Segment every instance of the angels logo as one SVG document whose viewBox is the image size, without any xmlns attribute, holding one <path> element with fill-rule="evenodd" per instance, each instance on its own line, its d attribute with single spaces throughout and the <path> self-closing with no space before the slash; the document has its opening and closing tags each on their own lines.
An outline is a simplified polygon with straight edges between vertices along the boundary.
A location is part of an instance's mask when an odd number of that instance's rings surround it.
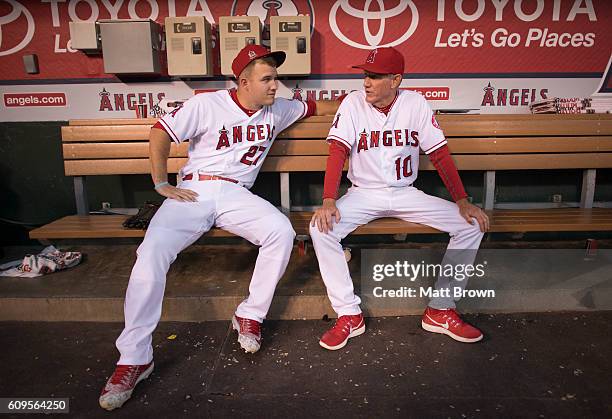
<svg viewBox="0 0 612 419">
<path fill-rule="evenodd" d="M 343 89 L 304 89 L 300 87 L 297 83 L 295 87 L 291 89 L 293 95 L 292 99 L 296 99 L 302 101 L 315 100 L 341 100 L 340 98 L 344 97 L 350 92 Z"/>
<path fill-rule="evenodd" d="M 339 118 L 340 120 L 341 115 L 339 112 L 336 116 L 335 120 L 332 125 L 333 128 L 338 128 Z M 364 132 L 361 134 L 365 134 L 365 130 Z"/>
<path fill-rule="evenodd" d="M 314 10 L 311 0 L 305 0 L 234 0 L 232 4 L 230 15 L 235 16 L 241 15 L 258 16 L 263 25 L 268 25 L 270 16 L 286 16 L 309 15 L 311 20 L 310 24 L 311 36 L 314 31 L 315 19 Z"/>
<path fill-rule="evenodd" d="M 359 153 L 363 150 L 368 150 L 368 143 L 367 145 L 368 139 L 368 135 L 364 129 L 360 134 L 358 142 L 358 148 L 357 152 Z"/>
<path fill-rule="evenodd" d="M 221 130 L 218 131 L 220 135 L 219 138 L 218 144 L 216 148 L 218 150 L 223 147 L 229 147 L 230 145 L 228 137 L 228 130 L 227 130 L 224 125 Z"/>
<path fill-rule="evenodd" d="M 435 117 L 435 115 L 432 115 L 432 124 L 435 128 L 440 129 L 440 127 Z"/>
<path fill-rule="evenodd" d="M 151 109 L 165 97 L 165 93 L 161 92 L 156 94 L 152 93 L 138 92 L 140 93 L 115 93 L 111 94 L 103 86 L 103 90 L 99 94 L 100 100 L 99 111 L 125 111 L 126 109 L 135 110 L 136 104 L 147 103 Z"/>
<path fill-rule="evenodd" d="M 100 99 L 101 97 L 99 111 L 103 111 L 105 110 L 112 109 L 112 106 L 110 100 L 110 95 L 111 95 L 104 87 L 103 90 L 99 93 Z"/>
<path fill-rule="evenodd" d="M 386 9 L 384 0 L 366 1 L 363 9 L 358 9 L 350 4 L 349 0 L 337 0 L 331 8 L 329 14 L 329 24 L 332 31 L 339 40 L 348 45 L 356 48 L 369 50 L 375 47 L 390 47 L 400 45 L 409 39 L 418 27 L 419 17 L 418 10 L 412 0 L 400 0 L 396 6 Z M 341 30 L 340 26 L 347 28 L 363 28 L 363 38 L 351 39 Z M 378 29 L 376 33 L 371 32 L 371 23 L 378 22 Z M 352 30 L 353 37 L 358 32 Z M 371 7 L 374 2 L 377 7 Z M 407 28 L 406 22 L 411 22 Z"/>
<path fill-rule="evenodd" d="M 496 88 L 492 87 L 490 81 L 487 86 L 483 89 L 485 92 L 481 105 L 482 106 L 489 105 L 493 105 L 494 103 L 493 93 L 495 89 Z"/>
<path fill-rule="evenodd" d="M 485 93 L 480 107 L 491 106 L 528 106 L 530 102 L 542 99 L 547 99 L 548 95 L 548 89 L 546 88 L 539 89 L 531 88 L 499 88 L 497 89 L 489 82 L 487 86 L 483 89 Z M 496 95 L 493 93 L 497 91 Z"/>
<path fill-rule="evenodd" d="M 292 89 L 293 95 L 292 99 L 297 99 L 295 100 L 303 101 L 303 99 L 302 95 L 303 89 L 298 87 L 300 86 L 296 84 L 296 87 Z"/>
<path fill-rule="evenodd" d="M 375 56 L 377 55 L 378 49 L 375 49 L 371 51 L 366 60 L 367 63 L 374 63 L 375 61 Z"/>
<path fill-rule="evenodd" d="M 178 112 L 178 111 L 182 109 L 183 105 L 181 104 L 177 106 L 176 106 L 173 111 L 170 112 L 170 114 L 172 117 L 176 117 L 175 116 Z"/>
<path fill-rule="evenodd" d="M 5 56 L 10 55 L 19 51 L 26 47 L 32 41 L 35 31 L 35 23 L 32 15 L 26 7 L 14 0 L 0 0 L 0 14 L 6 10 L 5 4 L 8 3 L 10 10 L 8 13 L 0 15 L 0 56 Z M 20 30 L 23 22 L 22 14 L 25 19 L 27 26 L 24 30 Z"/>
<path fill-rule="evenodd" d="M 608 94 L 612 93 L 612 55 L 611 55 L 606 69 L 600 82 L 600 84 L 595 94 L 595 95 L 600 94 Z"/>
</svg>

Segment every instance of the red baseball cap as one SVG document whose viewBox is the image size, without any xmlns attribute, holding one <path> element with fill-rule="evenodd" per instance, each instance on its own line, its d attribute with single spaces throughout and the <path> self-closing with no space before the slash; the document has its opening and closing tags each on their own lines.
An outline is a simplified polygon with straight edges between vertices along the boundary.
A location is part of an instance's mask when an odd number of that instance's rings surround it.
<svg viewBox="0 0 612 419">
<path fill-rule="evenodd" d="M 254 44 L 249 44 L 242 49 L 235 58 L 232 63 L 232 70 L 237 79 L 241 72 L 253 61 L 257 59 L 270 56 L 276 61 L 276 66 L 278 67 L 283 64 L 286 58 L 285 52 L 279 51 L 272 52 L 263 46 Z"/>
<path fill-rule="evenodd" d="M 372 73 L 383 74 L 404 74 L 404 56 L 398 51 L 391 47 L 383 47 L 381 48 L 377 48 L 371 51 L 363 64 L 351 66 L 354 68 L 358 68 Z"/>
</svg>

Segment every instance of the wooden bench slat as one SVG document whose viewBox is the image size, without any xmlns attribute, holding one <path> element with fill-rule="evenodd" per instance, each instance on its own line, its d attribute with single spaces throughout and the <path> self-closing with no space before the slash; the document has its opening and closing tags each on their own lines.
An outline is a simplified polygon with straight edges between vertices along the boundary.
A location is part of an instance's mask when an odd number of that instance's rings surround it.
<svg viewBox="0 0 612 419">
<path fill-rule="evenodd" d="M 569 137 L 565 138 L 549 137 L 535 139 L 518 137 L 498 139 L 488 138 L 449 138 L 449 146 L 453 154 L 478 154 L 551 153 L 612 152 L 612 136 L 607 137 Z M 63 154 L 65 159 L 139 158 L 148 157 L 149 149 L 148 140 L 140 142 L 88 142 L 84 143 L 70 142 L 63 144 Z M 268 156 L 315 155 L 327 156 L 329 147 L 325 140 L 321 139 L 295 140 L 275 140 Z M 187 157 L 188 143 L 176 144 L 172 142 L 170 157 Z"/>
<path fill-rule="evenodd" d="M 532 169 L 570 169 L 601 168 L 612 167 L 612 154 L 581 153 L 577 154 L 530 154 L 520 155 L 516 154 L 498 155 L 455 155 L 453 158 L 459 170 L 509 170 Z M 285 172 L 325 171 L 326 165 L 326 156 L 289 156 L 280 158 L 271 156 L 264 161 L 262 171 Z M 420 156 L 419 170 L 436 170 L 427 156 Z"/>
<path fill-rule="evenodd" d="M 532 115 L 441 115 L 437 118 L 447 137 L 481 137 L 530 136 L 587 136 L 600 135 L 612 132 L 612 119 L 605 114 L 595 114 L 591 115 Z M 107 141 L 146 139 L 151 125 L 155 123 L 157 119 L 128 120 L 124 119 L 115 120 L 100 120 L 70 121 L 70 125 L 62 128 L 63 141 L 83 141 L 96 138 L 98 133 L 108 137 Z M 298 122 L 283 132 L 279 134 L 279 138 L 319 138 L 327 135 L 333 116 L 316 116 Z"/>
<path fill-rule="evenodd" d="M 559 218 L 568 217 L 574 217 L 578 214 L 582 214 L 580 211 L 576 212 L 572 212 L 555 209 L 551 209 L 555 212 L 549 212 L 544 209 L 538 209 L 533 212 L 529 213 L 524 213 L 510 214 L 512 213 L 501 214 L 497 213 L 496 215 L 497 219 L 503 219 L 508 218 L 519 217 L 523 219 L 544 218 L 551 218 L 555 217 Z M 606 209 L 600 213 L 596 212 L 592 213 L 585 213 L 584 216 L 595 218 L 600 217 L 612 217 L 612 212 Z"/>
<path fill-rule="evenodd" d="M 84 126 L 62 126 L 62 142 L 87 142 L 110 141 L 143 141 L 148 140 L 149 133 L 152 125 L 142 125 L 134 124 L 132 125 L 116 125 L 106 126 L 102 125 Z M 297 123 L 279 134 L 277 138 L 325 138 L 329 132 L 330 124 Z"/>
<path fill-rule="evenodd" d="M 612 231 L 612 210 L 600 208 L 587 210 L 578 208 L 562 209 L 514 210 L 500 210 L 488 211 L 491 223 L 491 232 L 531 232 L 554 231 Z M 438 231 L 429 227 L 404 221 L 394 218 L 380 218 L 360 227 L 353 234 L 381 234 L 414 233 L 433 233 Z M 292 214 L 292 220 L 297 228 L 307 228 L 312 215 L 309 211 Z"/>
<path fill-rule="evenodd" d="M 559 231 L 608 231 L 612 230 L 612 219 L 606 222 L 602 222 L 587 220 L 573 220 L 569 219 L 564 222 L 556 222 L 544 221 L 532 223 L 526 223 L 519 220 L 512 223 L 497 223 L 494 219 L 491 223 L 490 232 L 536 232 Z M 391 220 L 379 219 L 362 226 L 355 230 L 352 234 L 375 234 L 422 233 L 435 233 L 440 232 L 435 229 L 422 225 L 408 222 L 396 219 Z"/>
<path fill-rule="evenodd" d="M 141 119 L 131 118 L 115 118 L 111 119 L 90 119 L 68 120 L 69 126 L 102 126 L 125 125 L 154 125 L 158 120 L 158 118 L 145 118 Z"/>
<path fill-rule="evenodd" d="M 510 217 L 498 217 L 494 216 L 495 223 L 500 224 L 508 224 L 515 223 L 519 221 L 526 224 L 544 223 L 555 224 L 562 224 L 566 223 L 568 219 L 574 222 L 586 221 L 596 223 L 608 223 L 612 222 L 612 217 L 608 216 L 588 216 L 578 215 L 574 217 L 563 216 L 535 217 L 521 217 L 517 216 L 512 218 Z"/>
<path fill-rule="evenodd" d="M 117 174 L 150 174 L 150 165 L 148 157 L 140 159 L 118 159 L 96 160 L 69 160 L 65 161 L 65 172 L 66 176 L 108 175 Z M 179 169 L 186 163 L 187 158 L 168 158 L 168 173 L 178 173 Z"/>
<path fill-rule="evenodd" d="M 66 143 L 62 145 L 64 160 L 84 159 L 107 159 L 130 158 L 148 158 L 149 154 L 149 146 L 148 142 L 116 143 Z M 172 142 L 169 157 L 187 157 L 187 153 L 189 144 L 185 143 L 177 144 Z"/>
<path fill-rule="evenodd" d="M 503 209 L 497 209 L 493 211 L 487 211 L 489 216 L 501 221 L 508 219 L 550 219 L 556 217 L 560 219 L 568 218 L 573 220 L 579 217 L 586 217 L 589 219 L 595 219 L 612 220 L 612 211 L 607 208 L 595 208 L 591 209 L 573 208 L 550 208 L 548 209 L 513 209 L 509 210 Z M 313 212 L 292 212 L 292 218 L 298 220 L 309 220 L 312 216 Z M 387 219 L 393 220 L 391 217 Z"/>
<path fill-rule="evenodd" d="M 277 138 L 282 139 L 293 138 L 291 139 L 312 138 L 319 138 L 323 139 L 327 137 L 331 126 L 331 122 L 327 123 L 317 123 L 297 122 L 288 128 L 280 133 Z"/>
<path fill-rule="evenodd" d="M 30 238 L 35 239 L 105 238 L 118 237 L 144 237 L 144 230 L 122 228 L 122 222 L 129 216 L 119 215 L 95 215 L 93 216 L 67 216 L 30 232 Z M 497 211 L 489 212 L 492 232 L 526 232 L 553 231 L 612 231 L 612 211 L 604 209 L 597 209 L 592 212 L 599 215 L 608 214 L 602 219 L 592 217 L 576 208 L 573 214 L 547 219 L 527 220 L 518 216 L 513 220 L 500 220 L 497 216 Z M 351 234 L 363 235 L 409 233 L 413 234 L 434 233 L 439 231 L 430 227 L 393 218 L 380 218 L 360 227 Z M 308 234 L 308 225 L 313 212 L 294 212 L 290 217 L 295 229 L 298 234 Z M 213 229 L 206 236 L 211 237 L 227 237 L 233 234 L 219 229 Z M 543 213 L 553 213 L 558 210 L 539 210 Z M 499 210 L 502 215 L 508 210 Z"/>
<path fill-rule="evenodd" d="M 525 153 L 558 153 L 591 152 L 595 151 L 602 152 L 612 152 L 612 135 L 606 136 L 594 136 L 544 137 L 532 138 L 518 137 L 496 138 L 491 137 L 479 138 L 475 137 L 457 138 L 452 137 L 448 138 L 449 146 L 453 154 L 502 154 Z M 269 155 L 328 155 L 328 146 L 324 138 L 314 139 L 276 140 Z"/>
<path fill-rule="evenodd" d="M 448 144 L 452 154 L 474 154 L 478 153 L 487 154 L 535 153 L 564 153 L 587 152 L 608 152 L 612 151 L 612 135 L 608 136 L 590 136 L 580 137 L 576 136 L 560 137 L 512 137 L 498 138 L 488 137 L 476 138 L 472 137 L 460 138 L 448 138 Z"/>
<path fill-rule="evenodd" d="M 501 137 L 506 136 L 539 136 L 596 135 L 605 133 L 609 133 L 612 129 L 612 120 L 595 121 L 583 120 L 561 119 L 541 120 L 533 119 L 525 121 L 515 120 L 506 120 L 501 118 L 494 120 L 478 120 L 474 121 L 466 120 L 450 120 L 440 124 L 446 136 L 452 137 L 465 136 L 482 136 L 486 137 L 497 136 Z"/>
<path fill-rule="evenodd" d="M 70 176 L 104 175 L 119 174 L 150 174 L 150 166 L 148 158 L 137 159 L 71 160 L 65 160 L 65 175 Z M 325 169 L 326 157 L 321 156 L 277 157 L 272 156 L 265 159 L 261 172 L 320 171 Z M 187 162 L 187 158 L 168 158 L 168 173 L 177 173 L 182 166 Z"/>
<path fill-rule="evenodd" d="M 61 127 L 62 139 L 63 142 L 96 142 L 119 141 L 143 141 L 148 140 L 150 129 L 150 125 L 112 125 L 110 126 L 65 126 Z"/>
<path fill-rule="evenodd" d="M 149 147 L 148 142 L 110 143 L 106 142 L 94 143 L 65 143 L 62 145 L 64 160 L 91 159 L 124 158 L 148 158 L 149 152 Z M 268 156 L 301 155 L 312 155 L 327 156 L 329 147 L 327 143 L 323 140 L 276 140 L 273 145 Z M 172 143 L 171 148 L 170 157 L 187 157 L 187 153 L 189 144 L 185 143 L 178 144 Z"/>
<path fill-rule="evenodd" d="M 487 137 L 526 136 L 586 136 L 599 135 L 612 132 L 612 120 L 604 114 L 584 115 L 573 115 L 569 117 L 565 115 L 499 115 L 437 115 L 437 119 L 447 137 Z M 280 135 L 291 138 L 303 138 L 315 130 L 319 124 L 311 124 L 309 118 L 295 124 Z M 318 123 L 325 126 L 324 131 L 328 130 L 334 117 L 319 117 Z"/>
<path fill-rule="evenodd" d="M 515 217 L 523 219 L 544 218 L 562 218 L 566 217 L 573 218 L 580 216 L 592 218 L 605 217 L 612 219 L 612 210 L 605 208 L 594 208 L 590 209 L 580 208 L 548 208 L 546 209 L 541 209 L 519 210 L 520 209 L 505 210 L 499 209 L 495 210 L 495 215 L 496 219 L 503 219 Z"/>
<path fill-rule="evenodd" d="M 501 121 L 504 123 L 513 122 L 528 123 L 534 121 L 538 122 L 543 121 L 565 121 L 569 120 L 588 121 L 598 121 L 609 120 L 609 114 L 541 114 L 537 115 L 529 114 L 472 114 L 466 115 L 440 114 L 435 116 L 439 123 L 449 121 L 464 121 L 468 122 L 479 121 L 491 122 L 492 121 Z M 70 126 L 135 125 L 152 125 L 159 119 L 155 118 L 138 119 L 132 118 L 113 118 L 111 119 L 88 119 L 72 120 L 68 121 Z M 326 115 L 324 116 L 312 116 L 297 123 L 332 123 L 334 115 Z"/>
<path fill-rule="evenodd" d="M 457 155 L 453 157 L 459 170 L 480 170 L 563 169 L 605 168 L 612 167 L 612 154 L 580 153 L 578 154 L 537 154 L 519 155 L 515 154 L 503 155 Z M 65 175 L 70 176 L 122 174 L 150 174 L 150 167 L 148 158 L 141 159 L 65 160 Z M 327 156 L 270 156 L 264 161 L 261 172 L 296 172 L 325 171 Z M 186 162 L 187 158 L 168 158 L 168 173 L 176 173 Z M 435 170 L 433 165 L 426 156 L 421 156 L 418 170 Z M 345 166 L 345 171 L 348 166 L 348 161 Z"/>
<path fill-rule="evenodd" d="M 137 229 L 127 229 L 121 226 L 123 222 L 129 216 L 117 215 L 75 216 L 67 216 L 37 229 L 30 231 L 30 238 L 35 239 L 62 239 L 85 238 L 112 238 L 116 237 L 125 238 L 133 238 L 144 237 L 145 231 Z M 229 237 L 234 235 L 220 229 L 215 228 L 207 233 L 207 237 Z"/>
</svg>

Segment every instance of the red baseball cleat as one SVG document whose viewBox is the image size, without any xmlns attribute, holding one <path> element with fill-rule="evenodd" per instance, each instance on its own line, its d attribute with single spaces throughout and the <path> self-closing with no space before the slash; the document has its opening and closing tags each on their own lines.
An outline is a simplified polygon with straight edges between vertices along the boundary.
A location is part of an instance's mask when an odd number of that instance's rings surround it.
<svg viewBox="0 0 612 419">
<path fill-rule="evenodd" d="M 246 318 L 244 318 L 234 315 L 232 321 L 233 329 L 238 331 L 238 341 L 243 350 L 248 353 L 255 353 L 260 349 L 261 341 L 261 325 L 258 321 Z"/>
<path fill-rule="evenodd" d="M 468 323 L 462 320 L 458 313 L 453 309 L 440 310 L 427 307 L 422 317 L 422 328 L 427 331 L 438 333 L 445 334 L 460 342 L 469 343 L 479 342 L 483 337 L 482 332 Z"/>
<path fill-rule="evenodd" d="M 101 393 L 99 400 L 100 406 L 109 411 L 120 407 L 130 398 L 135 387 L 139 382 L 147 378 L 153 370 L 154 366 L 153 362 L 145 365 L 117 365 L 114 372 L 107 382 Z"/>
<path fill-rule="evenodd" d="M 361 313 L 357 315 L 348 315 L 340 316 L 332 328 L 327 331 L 322 337 L 319 342 L 322 347 L 331 350 L 337 350 L 342 348 L 346 345 L 349 338 L 359 336 L 365 332 L 365 324 L 362 312 Z"/>
</svg>

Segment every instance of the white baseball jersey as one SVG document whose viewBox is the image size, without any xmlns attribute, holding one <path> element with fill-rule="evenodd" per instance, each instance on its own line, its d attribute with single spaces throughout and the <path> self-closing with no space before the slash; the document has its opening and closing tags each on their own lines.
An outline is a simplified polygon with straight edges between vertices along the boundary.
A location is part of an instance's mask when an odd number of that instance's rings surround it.
<svg viewBox="0 0 612 419">
<path fill-rule="evenodd" d="M 201 173 L 227 177 L 236 180 L 248 188 L 252 186 L 267 154 L 277 134 L 307 114 L 307 103 L 277 97 L 273 105 L 265 106 L 251 116 L 247 115 L 232 98 L 228 90 L 220 90 L 216 92 L 198 94 L 186 101 L 182 107 L 164 116 L 160 122 L 174 142 L 179 143 L 189 139 L 188 163 L 181 169 L 179 176 L 191 173 Z"/>
<path fill-rule="evenodd" d="M 400 90 L 387 116 L 365 101 L 365 91 L 356 91 L 348 94 L 338 109 L 327 139 L 340 141 L 350 149 L 350 163 L 348 178 L 356 186 L 367 188 L 399 187 L 411 185 L 417 178 L 419 159 L 419 148 L 428 154 L 446 144 L 446 140 L 435 119 L 433 112 L 424 98 L 417 92 Z"/>
</svg>

